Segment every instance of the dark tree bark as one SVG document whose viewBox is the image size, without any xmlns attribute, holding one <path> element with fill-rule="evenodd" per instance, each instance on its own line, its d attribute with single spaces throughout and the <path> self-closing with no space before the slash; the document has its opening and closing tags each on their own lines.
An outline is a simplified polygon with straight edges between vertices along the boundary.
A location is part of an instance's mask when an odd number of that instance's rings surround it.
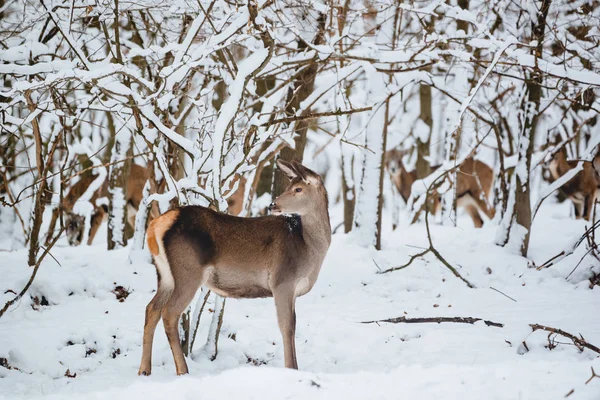
<svg viewBox="0 0 600 400">
<path fill-rule="evenodd" d="M 431 173 L 431 167 L 428 158 L 430 155 L 430 141 L 433 124 L 432 111 L 432 91 L 429 85 L 421 83 L 419 87 L 420 105 L 420 112 L 419 117 L 428 128 L 425 141 L 421 140 L 423 136 L 420 132 L 417 138 L 417 154 L 416 169 L 417 179 L 421 179 L 427 176 Z M 426 71 L 431 72 L 430 66 Z"/>
<path fill-rule="evenodd" d="M 290 87 L 287 94 L 285 112 L 288 117 L 294 116 L 299 108 L 301 103 L 313 92 L 315 79 L 318 69 L 318 63 L 314 62 L 307 66 L 301 67 L 296 76 L 293 87 Z M 281 150 L 278 158 L 287 161 L 295 160 L 299 162 L 302 162 L 306 140 L 306 136 L 309 124 L 309 120 L 303 120 L 295 123 L 294 134 L 295 148 L 291 148 L 287 147 Z M 286 176 L 279 170 L 275 168 L 272 194 L 274 198 L 283 192 L 287 186 L 288 180 Z M 313 44 L 318 45 L 324 42 L 326 15 L 320 13 L 317 22 L 317 33 L 313 40 Z M 308 46 L 304 41 L 300 40 L 298 44 L 298 51 L 304 51 Z M 306 109 L 302 113 L 310 113 L 310 109 Z"/>
<path fill-rule="evenodd" d="M 528 95 L 528 99 L 523 105 L 522 110 L 525 117 L 523 132 L 520 142 L 519 155 L 519 160 L 518 165 L 523 163 L 526 167 L 526 177 L 517 172 L 516 176 L 515 199 L 515 222 L 526 230 L 521 247 L 521 254 L 527 257 L 532 219 L 531 205 L 530 176 L 531 160 L 533 149 L 535 134 L 539 118 L 540 103 L 542 95 L 542 90 L 541 86 L 543 79 L 542 71 L 537 66 L 537 60 L 542 57 L 543 42 L 545 33 L 546 20 L 551 3 L 551 0 L 543 0 L 539 11 L 538 18 L 533 27 L 533 40 L 537 40 L 537 45 L 533 51 L 536 59 L 536 66 L 529 75 L 526 80 Z"/>
</svg>

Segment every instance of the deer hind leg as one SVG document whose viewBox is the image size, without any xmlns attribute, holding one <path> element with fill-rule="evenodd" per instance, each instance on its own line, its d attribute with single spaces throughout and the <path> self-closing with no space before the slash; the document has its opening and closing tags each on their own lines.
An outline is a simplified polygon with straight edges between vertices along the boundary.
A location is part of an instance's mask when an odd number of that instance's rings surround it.
<svg viewBox="0 0 600 400">
<path fill-rule="evenodd" d="M 481 228 L 483 225 L 483 221 L 481 217 L 476 203 L 474 198 L 468 192 L 460 196 L 457 200 L 457 207 L 463 207 L 467 212 L 471 218 L 476 228 Z"/>
<path fill-rule="evenodd" d="M 295 315 L 295 288 L 291 286 L 281 286 L 272 291 L 275 302 L 279 327 L 282 335 L 284 351 L 285 368 L 298 369 L 296 354 L 295 343 L 296 313 Z"/>
<path fill-rule="evenodd" d="M 465 208 L 467 212 L 470 216 L 473 221 L 475 227 L 480 229 L 483 225 L 483 221 L 478 211 L 477 207 L 471 204 L 465 206 Z"/>
<path fill-rule="evenodd" d="M 181 279 L 175 279 L 175 285 L 176 289 L 170 297 L 162 311 L 163 324 L 174 359 L 177 375 L 188 374 L 188 369 L 180 342 L 179 331 L 179 323 L 180 317 L 184 310 L 189 305 L 202 282 L 193 279 L 193 277 L 188 277 L 184 280 L 183 276 Z"/>
<path fill-rule="evenodd" d="M 160 319 L 163 306 L 170 294 L 170 290 L 166 290 L 160 286 L 160 280 L 157 292 L 146 308 L 142 352 L 142 358 L 138 374 L 146 376 L 151 374 L 152 346 L 156 327 Z"/>
</svg>

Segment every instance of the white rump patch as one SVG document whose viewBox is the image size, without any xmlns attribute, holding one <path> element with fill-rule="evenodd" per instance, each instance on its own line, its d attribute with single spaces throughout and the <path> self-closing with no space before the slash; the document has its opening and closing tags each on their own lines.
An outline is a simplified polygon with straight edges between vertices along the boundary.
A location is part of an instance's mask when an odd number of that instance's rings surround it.
<svg viewBox="0 0 600 400">
<path fill-rule="evenodd" d="M 169 263 L 167 259 L 166 254 L 162 240 L 162 238 L 156 238 L 159 249 L 159 254 L 154 257 L 157 269 L 160 275 L 160 281 L 159 285 L 164 289 L 174 289 L 174 280 Z"/>
</svg>

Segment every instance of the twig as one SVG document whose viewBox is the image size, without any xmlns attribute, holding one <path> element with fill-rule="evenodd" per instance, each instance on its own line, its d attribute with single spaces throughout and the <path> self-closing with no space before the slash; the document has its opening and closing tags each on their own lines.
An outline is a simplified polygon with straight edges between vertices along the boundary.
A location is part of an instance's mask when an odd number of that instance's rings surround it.
<svg viewBox="0 0 600 400">
<path fill-rule="evenodd" d="M 589 238 L 594 234 L 596 229 L 600 226 L 600 220 L 594 222 L 591 227 L 586 230 L 570 249 L 561 251 L 560 253 L 553 257 L 548 260 L 536 268 L 538 271 L 542 269 L 547 268 L 555 264 L 554 261 L 563 259 L 573 254 L 575 251 L 587 237 L 589 243 Z M 579 266 L 585 257 L 589 254 L 594 251 L 594 246 L 590 246 L 590 250 L 588 250 L 568 275 L 565 279 L 569 279 L 569 278 Z"/>
<path fill-rule="evenodd" d="M 554 264 L 553 261 L 560 257 L 567 254 L 566 253 L 564 250 L 558 254 L 554 256 L 536 268 L 538 271 L 544 268 L 547 268 L 553 265 Z"/>
<path fill-rule="evenodd" d="M 592 375 L 585 383 L 586 385 L 595 378 L 600 378 L 600 375 L 596 374 L 593 367 L 591 367 Z"/>
<path fill-rule="evenodd" d="M 338 116 L 369 111 L 373 108 L 370 106 L 368 107 L 346 110 L 339 110 L 319 113 L 315 113 L 303 115 L 299 115 L 277 119 L 270 121 L 261 124 L 262 127 L 266 127 L 277 124 L 282 123 L 287 123 L 309 119 L 312 119 L 329 116 Z"/>
<path fill-rule="evenodd" d="M 541 330 L 553 333 L 567 338 L 573 341 L 576 346 L 580 348 L 587 348 L 599 354 L 600 354 L 600 348 L 589 343 L 583 339 L 583 337 L 579 338 L 571 334 L 560 329 L 550 327 L 542 325 L 536 324 L 529 324 L 534 333 L 537 330 Z"/>
<path fill-rule="evenodd" d="M 403 269 L 411 265 L 411 264 L 415 259 L 423 256 L 431 251 L 430 247 L 419 253 L 417 253 L 411 256 L 408 262 L 400 266 L 395 267 L 387 269 L 383 271 L 379 271 L 378 274 L 382 274 L 391 272 Z"/>
<path fill-rule="evenodd" d="M 478 318 L 472 317 L 426 317 L 408 318 L 404 316 L 392 318 L 382 320 L 366 321 L 360 322 L 364 324 L 379 323 L 439 323 L 457 323 L 474 324 L 475 322 L 482 321 L 488 326 L 499 327 L 504 327 L 504 324 Z"/>
<path fill-rule="evenodd" d="M 55 237 L 48 247 L 45 248 L 42 254 L 38 259 L 35 265 L 31 276 L 29 280 L 25 286 L 18 295 L 6 303 L 0 311 L 0 319 L 8 309 L 12 305 L 22 298 L 24 294 L 28 291 L 38 271 L 41 264 L 45 257 L 61 236 L 64 230 L 64 226 Z"/>
<path fill-rule="evenodd" d="M 499 293 L 515 302 L 517 302 L 517 300 L 496 289 L 490 286 L 490 290 L 491 289 Z"/>
<path fill-rule="evenodd" d="M 425 220 L 427 235 L 429 243 L 429 248 L 438 259 L 440 261 L 458 278 L 465 282 L 469 288 L 474 288 L 474 285 L 469 282 L 468 280 L 461 276 L 455 268 L 441 255 L 433 245 L 430 231 L 428 218 L 429 214 L 429 208 L 426 205 L 425 211 Z M 429 196 L 430 190 L 428 189 L 426 196 L 425 204 L 427 205 L 429 202 Z"/>
</svg>

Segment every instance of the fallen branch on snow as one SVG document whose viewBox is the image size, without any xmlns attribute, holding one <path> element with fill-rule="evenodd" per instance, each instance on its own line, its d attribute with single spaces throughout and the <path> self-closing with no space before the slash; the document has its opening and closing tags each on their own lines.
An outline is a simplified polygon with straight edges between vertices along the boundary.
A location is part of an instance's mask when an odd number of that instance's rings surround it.
<svg viewBox="0 0 600 400">
<path fill-rule="evenodd" d="M 572 334 L 559 329 L 542 325 L 536 324 L 530 324 L 530 326 L 534 332 L 538 330 L 541 330 L 559 335 L 567 338 L 571 340 L 576 347 L 581 351 L 585 348 L 589 349 L 599 354 L 600 354 L 600 348 L 587 342 L 582 336 L 578 337 Z"/>
<path fill-rule="evenodd" d="M 474 324 L 475 322 L 482 321 L 488 326 L 499 327 L 504 327 L 504 324 L 478 318 L 470 317 L 426 317 L 408 318 L 403 316 L 401 317 L 391 318 L 383 320 L 363 321 L 364 324 L 379 323 L 443 323 L 441 322 L 457 323 Z"/>
</svg>

